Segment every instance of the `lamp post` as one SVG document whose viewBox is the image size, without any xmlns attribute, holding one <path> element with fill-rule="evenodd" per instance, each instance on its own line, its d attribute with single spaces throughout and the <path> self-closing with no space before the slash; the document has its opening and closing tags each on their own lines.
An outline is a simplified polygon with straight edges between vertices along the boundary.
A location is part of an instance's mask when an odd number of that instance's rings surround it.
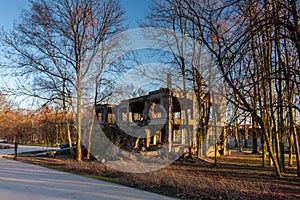
<svg viewBox="0 0 300 200">
<path fill-rule="evenodd" d="M 17 154 L 18 144 L 17 137 L 15 137 L 14 146 L 14 160 L 18 159 L 17 158 Z"/>
</svg>

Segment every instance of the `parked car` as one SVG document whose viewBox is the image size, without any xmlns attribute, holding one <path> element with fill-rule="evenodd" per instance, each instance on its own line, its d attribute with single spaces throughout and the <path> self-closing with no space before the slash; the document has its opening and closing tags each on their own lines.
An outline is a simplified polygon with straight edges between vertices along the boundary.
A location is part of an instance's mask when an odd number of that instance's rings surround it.
<svg viewBox="0 0 300 200">
<path fill-rule="evenodd" d="M 8 142 L 7 139 L 0 139 L 0 143 L 7 143 Z"/>
</svg>

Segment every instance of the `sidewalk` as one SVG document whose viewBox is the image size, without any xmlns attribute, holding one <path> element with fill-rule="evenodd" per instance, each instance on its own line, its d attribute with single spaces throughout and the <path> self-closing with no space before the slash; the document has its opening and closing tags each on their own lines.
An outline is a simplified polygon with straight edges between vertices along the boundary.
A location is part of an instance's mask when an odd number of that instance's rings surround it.
<svg viewBox="0 0 300 200">
<path fill-rule="evenodd" d="M 18 145 L 18 153 L 26 152 L 39 151 L 46 150 L 55 149 L 57 148 L 49 147 L 32 146 Z M 9 154 L 14 154 L 14 144 L 0 144 L 1 145 L 8 145 L 11 147 L 8 149 L 0 149 L 0 156 L 2 159 L 2 156 Z"/>
<path fill-rule="evenodd" d="M 156 200 L 167 200 L 172 198 L 140 190 L 119 185 L 103 181 L 101 181 L 81 176 L 58 171 L 34 165 L 24 163 L 12 160 L 8 160 L 1 157 L 0 160 L 0 200 L 7 200 L 17 199 L 28 200 L 43 200 L 52 199 L 65 200 L 69 199 L 90 200 L 96 199 L 99 200 L 103 199 L 108 200 L 124 199 L 131 200 L 143 199 Z M 0 154 L 3 154 L 2 150 L 0 150 Z"/>
</svg>

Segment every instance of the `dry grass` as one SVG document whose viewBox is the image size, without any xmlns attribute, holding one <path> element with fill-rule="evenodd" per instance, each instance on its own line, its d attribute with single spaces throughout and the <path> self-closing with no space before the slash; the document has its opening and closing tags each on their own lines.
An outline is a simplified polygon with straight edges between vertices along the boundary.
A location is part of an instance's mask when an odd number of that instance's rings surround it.
<svg viewBox="0 0 300 200">
<path fill-rule="evenodd" d="M 127 174 L 127 178 L 124 180 L 131 180 L 126 182 L 126 185 L 163 193 L 169 194 L 184 199 L 295 199 L 300 198 L 300 185 L 299 180 L 293 180 L 277 179 L 270 175 L 270 172 L 264 173 L 261 172 L 257 173 L 251 170 L 249 171 L 245 169 L 237 170 L 214 168 L 207 166 L 184 166 L 178 162 L 177 165 L 171 165 L 159 171 L 147 174 Z"/>
<path fill-rule="evenodd" d="M 186 160 L 181 160 L 177 161 L 171 165 L 155 172 L 140 174 L 126 173 L 117 171 L 107 167 L 101 163 L 95 162 L 79 162 L 69 159 L 30 158 L 19 158 L 25 161 L 74 173 L 86 175 L 90 177 L 106 180 L 141 189 L 159 193 L 183 199 L 300 199 L 300 178 L 291 175 L 281 179 L 275 177 L 272 168 L 260 168 L 260 155 L 246 154 L 235 152 L 232 156 L 221 158 L 218 167 L 214 167 L 211 163 L 204 162 L 199 160 L 195 162 L 190 162 Z"/>
</svg>

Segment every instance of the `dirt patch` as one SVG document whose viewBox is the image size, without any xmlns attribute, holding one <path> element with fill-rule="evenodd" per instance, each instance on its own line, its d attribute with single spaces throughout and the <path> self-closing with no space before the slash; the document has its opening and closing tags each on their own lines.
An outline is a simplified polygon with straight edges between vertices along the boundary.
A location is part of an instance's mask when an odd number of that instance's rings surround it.
<svg viewBox="0 0 300 200">
<path fill-rule="evenodd" d="M 285 174 L 285 178 L 276 178 L 272 167 L 262 168 L 260 155 L 254 155 L 246 153 L 233 152 L 232 156 L 219 158 L 217 167 L 212 163 L 206 162 L 202 160 L 179 160 L 168 166 L 155 172 L 138 174 L 120 172 L 112 169 L 98 162 L 92 161 L 82 162 L 78 162 L 71 159 L 61 158 L 18 158 L 24 161 L 70 172 L 119 183 L 128 186 L 171 196 L 182 199 L 300 199 L 300 179 L 293 174 L 296 168 L 289 168 L 289 174 Z"/>
</svg>

